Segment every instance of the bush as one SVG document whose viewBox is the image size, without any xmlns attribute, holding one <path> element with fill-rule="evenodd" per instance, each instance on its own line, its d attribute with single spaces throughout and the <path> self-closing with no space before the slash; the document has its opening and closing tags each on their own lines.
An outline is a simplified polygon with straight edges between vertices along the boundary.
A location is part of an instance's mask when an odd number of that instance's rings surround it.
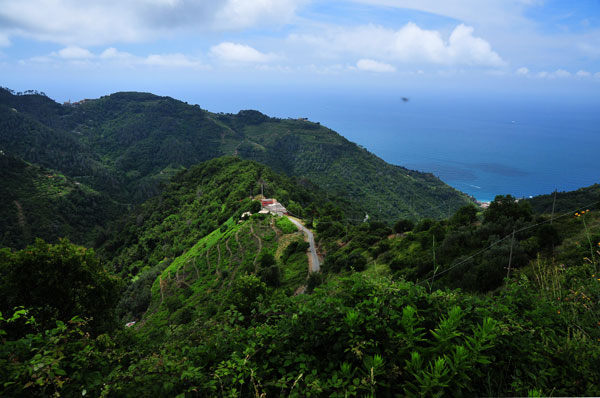
<svg viewBox="0 0 600 398">
<path fill-rule="evenodd" d="M 394 231 L 399 234 L 402 233 L 410 231 L 414 228 L 414 222 L 410 220 L 406 219 L 402 219 L 397 221 L 394 225 Z"/>
<path fill-rule="evenodd" d="M 283 216 L 284 217 L 279 217 L 276 222 L 276 226 L 285 234 L 288 234 L 298 232 L 298 229 L 287 217 Z"/>
</svg>

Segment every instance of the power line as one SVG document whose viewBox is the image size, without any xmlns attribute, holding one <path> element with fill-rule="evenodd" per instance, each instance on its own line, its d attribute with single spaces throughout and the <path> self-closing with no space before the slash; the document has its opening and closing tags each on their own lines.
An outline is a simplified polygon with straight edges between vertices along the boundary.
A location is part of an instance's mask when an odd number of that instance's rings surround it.
<svg viewBox="0 0 600 398">
<path fill-rule="evenodd" d="M 562 214 L 558 216 L 530 226 L 524 227 L 518 230 L 514 231 L 483 249 L 444 270 L 440 272 L 437 272 L 435 276 L 429 278 L 417 283 L 418 284 L 422 284 L 434 279 L 434 277 L 438 277 L 463 264 L 475 257 L 485 252 L 508 238 L 513 236 L 514 233 L 522 232 L 527 230 L 553 221 L 554 220 L 567 216 L 579 211 L 593 206 L 600 203 L 600 200 L 595 202 L 587 205 Z"/>
</svg>

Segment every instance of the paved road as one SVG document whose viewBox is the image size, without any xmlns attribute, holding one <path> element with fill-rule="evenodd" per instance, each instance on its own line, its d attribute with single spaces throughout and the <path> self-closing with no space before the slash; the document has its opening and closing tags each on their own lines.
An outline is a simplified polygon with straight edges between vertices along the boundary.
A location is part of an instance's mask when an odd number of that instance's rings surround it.
<svg viewBox="0 0 600 398">
<path fill-rule="evenodd" d="M 310 247 L 310 254 L 311 258 L 312 268 L 311 272 L 320 272 L 320 262 L 316 252 L 314 237 L 313 233 L 302 224 L 298 220 L 291 217 L 288 217 L 291 222 L 295 224 L 298 228 L 300 230 L 307 236 Z"/>
</svg>

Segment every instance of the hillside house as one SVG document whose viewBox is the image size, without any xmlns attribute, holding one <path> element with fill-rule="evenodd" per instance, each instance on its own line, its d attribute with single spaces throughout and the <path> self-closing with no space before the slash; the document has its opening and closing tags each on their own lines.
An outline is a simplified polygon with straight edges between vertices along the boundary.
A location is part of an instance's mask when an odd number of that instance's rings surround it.
<svg viewBox="0 0 600 398">
<path fill-rule="evenodd" d="M 268 212 L 268 213 L 280 216 L 287 215 L 289 214 L 286 208 L 274 198 L 269 199 L 261 199 L 261 204 L 262 208 L 260 213 L 264 213 Z"/>
</svg>

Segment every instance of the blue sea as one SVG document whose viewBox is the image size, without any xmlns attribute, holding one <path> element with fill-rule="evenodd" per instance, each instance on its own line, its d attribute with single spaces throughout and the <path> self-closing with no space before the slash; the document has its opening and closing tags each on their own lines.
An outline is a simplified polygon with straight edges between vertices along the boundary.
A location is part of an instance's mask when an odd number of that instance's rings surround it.
<svg viewBox="0 0 600 398">
<path fill-rule="evenodd" d="M 450 185 L 483 201 L 490 201 L 498 194 L 510 194 L 516 197 L 526 197 L 558 191 L 572 190 L 600 182 L 599 156 L 600 152 L 600 100 L 590 101 L 574 97 L 552 96 L 542 97 L 481 95 L 477 96 L 425 95 L 338 92 L 322 93 L 298 92 L 292 93 L 270 92 L 238 96 L 234 94 L 199 99 L 200 106 L 211 111 L 236 112 L 240 109 L 256 109 L 271 116 L 284 117 L 305 117 L 329 127 L 390 163 L 434 174 Z"/>
</svg>

